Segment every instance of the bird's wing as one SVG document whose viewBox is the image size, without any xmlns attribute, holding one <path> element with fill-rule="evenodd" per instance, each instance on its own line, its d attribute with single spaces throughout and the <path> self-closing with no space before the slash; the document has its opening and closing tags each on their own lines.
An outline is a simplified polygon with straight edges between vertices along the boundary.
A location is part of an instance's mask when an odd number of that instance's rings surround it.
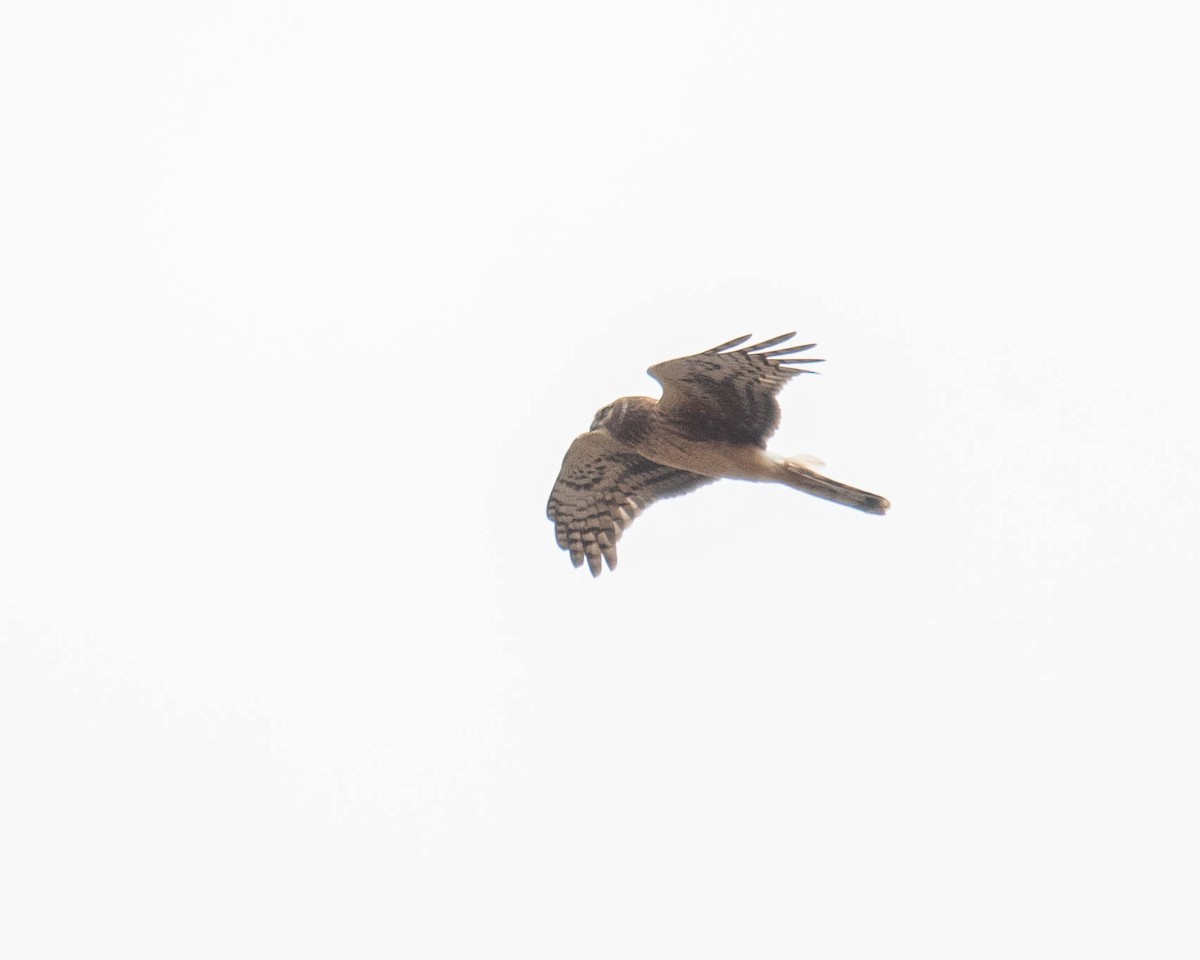
<svg viewBox="0 0 1200 960">
<path fill-rule="evenodd" d="M 593 577 L 600 575 L 602 557 L 611 571 L 616 565 L 616 544 L 623 530 L 635 516 L 656 500 L 682 494 L 711 482 L 713 478 L 657 464 L 635 453 L 602 430 L 581 434 L 571 443 L 549 498 L 546 515 L 554 522 L 558 545 L 568 551 L 575 566 L 581 566 L 586 559 Z"/>
<path fill-rule="evenodd" d="M 791 333 L 734 350 L 751 337 L 743 336 L 700 353 L 654 365 L 647 372 L 664 387 L 656 414 L 682 435 L 694 440 L 711 440 L 763 446 L 778 426 L 781 413 L 775 394 L 792 378 L 806 370 L 787 365 L 822 362 L 815 359 L 792 357 L 788 355 L 809 350 L 815 343 L 771 349 L 795 336 Z"/>
</svg>

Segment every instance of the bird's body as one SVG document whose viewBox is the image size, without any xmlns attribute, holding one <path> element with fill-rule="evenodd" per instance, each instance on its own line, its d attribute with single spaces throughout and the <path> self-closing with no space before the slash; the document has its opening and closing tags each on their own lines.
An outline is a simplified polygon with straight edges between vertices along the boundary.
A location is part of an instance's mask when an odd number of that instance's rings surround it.
<svg viewBox="0 0 1200 960">
<path fill-rule="evenodd" d="M 743 337 L 695 355 L 658 364 L 647 371 L 664 386 L 663 398 L 623 397 L 599 410 L 588 433 L 579 436 L 568 450 L 547 507 L 547 516 L 555 522 L 557 539 L 578 567 L 586 560 L 593 575 L 600 575 L 602 557 L 611 569 L 616 565 L 615 543 L 630 519 L 656 499 L 680 494 L 720 478 L 776 482 L 867 512 L 881 514 L 889 508 L 888 500 L 823 476 L 799 458 L 780 458 L 766 452 L 766 441 L 779 424 L 780 412 L 775 395 L 788 380 L 804 371 L 787 365 L 820 361 L 786 356 L 812 348 L 812 344 L 770 350 L 795 335 L 789 334 L 733 351 L 749 337 Z"/>
<path fill-rule="evenodd" d="M 752 480 L 774 479 L 773 466 L 761 448 L 753 444 L 737 443 L 721 440 L 700 440 L 682 433 L 658 411 L 658 401 L 648 397 L 625 397 L 605 408 L 593 424 L 593 430 L 602 429 L 620 443 L 653 462 L 713 478 L 734 478 Z"/>
</svg>

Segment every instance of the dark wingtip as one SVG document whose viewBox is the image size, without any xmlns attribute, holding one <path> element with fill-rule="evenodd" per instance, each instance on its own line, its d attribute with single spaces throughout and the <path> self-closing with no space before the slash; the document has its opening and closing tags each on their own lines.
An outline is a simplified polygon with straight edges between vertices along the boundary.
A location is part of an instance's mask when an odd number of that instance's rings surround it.
<svg viewBox="0 0 1200 960">
<path fill-rule="evenodd" d="M 735 347 L 750 339 L 751 334 L 747 334 L 734 339 L 709 349 L 706 353 L 713 354 Z"/>
<path fill-rule="evenodd" d="M 743 348 L 747 352 L 751 351 L 762 350 L 766 348 L 772 347 L 796 336 L 796 331 L 783 334 L 750 346 Z"/>
<path fill-rule="evenodd" d="M 782 357 L 787 354 L 806 351 L 816 346 L 816 343 L 808 343 L 799 345 L 784 347 L 774 350 L 764 351 L 760 354 L 765 357 Z"/>
</svg>

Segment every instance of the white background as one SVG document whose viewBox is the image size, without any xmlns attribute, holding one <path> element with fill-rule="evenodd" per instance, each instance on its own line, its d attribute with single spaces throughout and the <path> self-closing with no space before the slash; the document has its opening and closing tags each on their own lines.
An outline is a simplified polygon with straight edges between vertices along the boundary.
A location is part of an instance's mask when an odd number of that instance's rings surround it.
<svg viewBox="0 0 1200 960">
<path fill-rule="evenodd" d="M 1182 4 L 556 3 L 238 3 L 17 4 L 0 31 L 4 127 L 0 384 L 0 869 L 5 957 L 1196 957 L 1197 841 L 1197 400 L 1197 56 Z M 794 329 L 829 362 L 787 389 L 774 450 L 822 456 L 831 475 L 892 499 L 882 520 L 773 487 L 725 482 L 650 509 L 622 540 L 620 570 L 594 581 L 556 548 L 544 504 L 567 444 L 615 396 L 657 392 L 644 368 L 747 332 L 763 338 Z"/>
</svg>

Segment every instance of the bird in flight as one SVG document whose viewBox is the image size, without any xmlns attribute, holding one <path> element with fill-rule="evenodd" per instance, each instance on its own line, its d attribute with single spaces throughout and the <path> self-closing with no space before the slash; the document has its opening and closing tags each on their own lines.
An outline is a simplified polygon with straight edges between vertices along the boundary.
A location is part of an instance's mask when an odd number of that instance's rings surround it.
<svg viewBox="0 0 1200 960">
<path fill-rule="evenodd" d="M 680 495 L 721 478 L 775 482 L 869 513 L 884 515 L 890 505 L 885 498 L 830 479 L 813 470 L 813 458 L 784 458 L 766 452 L 766 442 L 779 425 L 781 412 L 776 395 L 791 378 L 808 371 L 795 365 L 822 361 L 790 356 L 811 349 L 815 344 L 779 347 L 796 335 L 792 332 L 743 348 L 748 334 L 700 353 L 656 364 L 646 372 L 663 386 L 662 398 L 623 397 L 597 411 L 589 431 L 575 438 L 566 454 L 547 505 L 547 517 L 554 522 L 558 545 L 568 552 L 576 568 L 586 561 L 593 576 L 599 576 L 604 559 L 611 571 L 617 565 L 616 544 L 626 526 L 645 508 L 659 499 Z"/>
</svg>

